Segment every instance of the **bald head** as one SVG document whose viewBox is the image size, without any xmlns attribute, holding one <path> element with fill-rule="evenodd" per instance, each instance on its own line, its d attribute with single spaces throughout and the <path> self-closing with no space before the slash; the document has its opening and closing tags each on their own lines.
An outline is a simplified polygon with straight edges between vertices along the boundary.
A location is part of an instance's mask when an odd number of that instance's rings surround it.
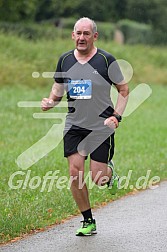
<svg viewBox="0 0 167 252">
<path fill-rule="evenodd" d="M 76 28 L 78 24 L 83 22 L 84 23 L 90 24 L 92 29 L 92 32 L 95 33 L 97 32 L 97 26 L 95 22 L 91 19 L 87 17 L 82 17 L 84 18 L 79 18 L 81 19 L 77 20 L 74 26 L 74 31 L 76 31 Z"/>
</svg>

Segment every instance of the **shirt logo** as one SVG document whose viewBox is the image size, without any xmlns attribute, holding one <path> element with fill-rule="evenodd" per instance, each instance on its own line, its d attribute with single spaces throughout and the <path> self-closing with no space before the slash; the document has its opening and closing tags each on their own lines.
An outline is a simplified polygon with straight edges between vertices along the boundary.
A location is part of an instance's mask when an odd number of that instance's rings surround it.
<svg viewBox="0 0 167 252">
<path fill-rule="evenodd" d="M 96 68 L 93 72 L 95 74 L 99 74 Z"/>
</svg>

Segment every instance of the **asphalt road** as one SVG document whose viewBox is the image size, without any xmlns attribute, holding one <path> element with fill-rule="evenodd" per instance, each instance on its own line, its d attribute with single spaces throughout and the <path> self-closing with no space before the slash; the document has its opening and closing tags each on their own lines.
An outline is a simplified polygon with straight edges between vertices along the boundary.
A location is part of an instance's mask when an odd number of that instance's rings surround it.
<svg viewBox="0 0 167 252">
<path fill-rule="evenodd" d="M 147 251 L 156 252 L 167 252 L 167 182 L 162 182 L 158 188 L 153 190 L 148 190 L 140 192 L 134 195 L 130 195 L 114 202 L 112 202 L 105 206 L 94 211 L 94 216 L 97 223 L 97 234 L 89 237 L 79 237 L 75 236 L 75 231 L 80 225 L 81 216 L 75 217 L 60 225 L 58 225 L 46 231 L 29 236 L 17 242 L 1 246 L 0 247 L 1 252 L 60 252 L 102 252 L 149 252 Z"/>
</svg>

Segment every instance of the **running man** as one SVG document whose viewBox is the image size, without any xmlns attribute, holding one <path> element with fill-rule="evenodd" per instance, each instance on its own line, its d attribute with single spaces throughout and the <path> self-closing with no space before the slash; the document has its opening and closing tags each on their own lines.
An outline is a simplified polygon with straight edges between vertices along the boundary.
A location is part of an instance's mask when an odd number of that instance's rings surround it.
<svg viewBox="0 0 167 252">
<path fill-rule="evenodd" d="M 59 59 L 54 77 L 54 83 L 49 98 L 43 98 L 41 106 L 44 112 L 55 106 L 60 102 L 64 93 L 64 89 L 67 93 L 68 109 L 64 132 L 64 156 L 68 159 L 70 178 L 73 178 L 71 182 L 71 189 L 73 197 L 77 205 L 83 216 L 83 226 L 77 230 L 76 235 L 90 235 L 96 232 L 96 222 L 93 218 L 89 199 L 88 190 L 86 183 L 80 188 L 80 176 L 84 182 L 84 171 L 85 161 L 88 155 L 90 155 L 90 171 L 91 177 L 95 184 L 102 186 L 107 184 L 112 192 L 118 185 L 118 177 L 114 171 L 112 159 L 114 154 L 114 130 L 118 127 L 125 109 L 129 91 L 128 86 L 124 81 L 123 77 L 114 57 L 109 53 L 95 46 L 94 43 L 98 38 L 97 26 L 94 21 L 86 17 L 80 19 L 75 23 L 72 38 L 75 43 L 75 49 L 64 53 Z M 118 94 L 117 102 L 114 108 L 110 95 L 112 83 L 116 87 Z M 112 71 L 108 71 L 113 67 Z"/>
</svg>

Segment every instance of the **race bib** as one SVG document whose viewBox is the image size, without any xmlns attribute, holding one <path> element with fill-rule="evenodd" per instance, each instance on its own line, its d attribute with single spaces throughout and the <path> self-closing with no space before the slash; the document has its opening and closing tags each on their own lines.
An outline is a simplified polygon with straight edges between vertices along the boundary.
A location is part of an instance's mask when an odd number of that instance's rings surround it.
<svg viewBox="0 0 167 252">
<path fill-rule="evenodd" d="M 92 84 L 91 80 L 69 80 L 68 85 L 68 90 L 70 97 L 70 98 L 77 99 L 91 99 L 92 95 Z"/>
</svg>

